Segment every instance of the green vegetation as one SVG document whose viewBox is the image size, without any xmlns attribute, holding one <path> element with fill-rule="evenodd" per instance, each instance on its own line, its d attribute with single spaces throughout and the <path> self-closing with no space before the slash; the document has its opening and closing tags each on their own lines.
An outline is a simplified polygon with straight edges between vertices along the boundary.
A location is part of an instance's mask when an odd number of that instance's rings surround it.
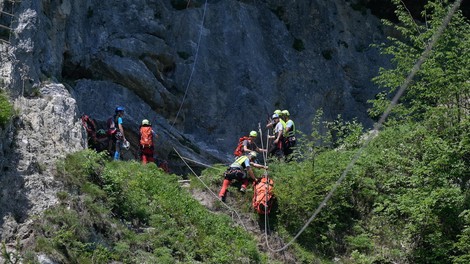
<svg viewBox="0 0 470 264">
<path fill-rule="evenodd" d="M 430 56 L 422 65 L 420 70 L 402 98 L 401 102 L 393 111 L 393 117 L 398 120 L 409 119 L 417 121 L 429 118 L 446 118 L 452 125 L 461 123 L 463 116 L 468 115 L 469 108 L 468 104 L 470 88 L 469 78 L 470 74 L 470 61 L 469 57 L 470 45 L 470 25 L 467 19 L 458 11 L 453 17 L 449 25 L 434 47 Z M 423 14 L 427 24 L 419 24 L 412 18 L 398 0 L 393 0 L 398 8 L 396 12 L 401 23 L 397 26 L 385 20 L 385 25 L 394 27 L 403 36 L 399 38 L 389 37 L 390 43 L 379 45 L 383 54 L 392 55 L 395 67 L 391 69 L 380 69 L 380 75 L 373 80 L 380 86 L 386 88 L 387 92 L 374 101 L 374 108 L 370 111 L 373 117 L 380 116 L 389 101 L 386 95 L 394 93 L 404 81 L 414 64 L 425 49 L 431 37 L 437 30 L 447 12 L 447 8 L 443 7 L 441 2 L 449 1 L 430 1 L 425 7 Z"/>
<path fill-rule="evenodd" d="M 457 13 L 419 72 L 382 131 L 369 146 L 325 208 L 299 238 L 297 243 L 317 254 L 330 258 L 343 255 L 342 263 L 466 263 L 470 260 L 468 241 L 470 241 L 469 220 L 470 198 L 468 188 L 470 177 L 470 126 L 468 102 L 470 95 L 469 71 L 470 67 L 470 25 L 461 14 Z M 271 174 L 277 183 L 276 193 L 279 203 L 278 223 L 284 223 L 278 229 L 286 228 L 289 237 L 293 236 L 304 224 L 344 170 L 359 146 L 362 127 L 356 122 L 343 122 L 340 117 L 334 122 L 322 122 L 320 111 L 312 124 L 316 128 L 311 135 L 305 136 L 297 152 L 300 163 L 272 165 Z M 402 34 L 401 38 L 391 38 L 389 43 L 380 46 L 384 54 L 392 55 L 396 68 L 381 70 L 379 76 L 373 80 L 387 91 L 373 101 L 374 106 L 369 113 L 378 118 L 390 102 L 390 97 L 403 82 L 447 12 L 441 1 L 430 1 L 426 7 L 427 25 L 418 25 L 400 5 L 401 1 L 394 1 L 399 7 L 397 13 L 402 23 L 396 26 L 388 22 L 384 23 L 395 28 Z"/>
<path fill-rule="evenodd" d="M 265 262 L 265 256 L 258 251 L 255 240 L 241 228 L 234 226 L 230 218 L 224 215 L 216 215 L 209 212 L 188 194 L 185 189 L 181 189 L 175 175 L 167 175 L 153 164 L 144 166 L 136 162 L 107 162 L 105 156 L 89 150 L 85 150 L 67 157 L 63 164 L 59 165 L 57 177 L 66 184 L 68 191 L 58 193 L 59 205 L 46 211 L 45 215 L 36 221 L 36 231 L 38 235 L 36 240 L 35 251 L 47 253 L 54 260 L 61 263 L 108 263 L 114 261 L 121 261 L 125 263 L 172 263 L 176 262 L 189 263 L 199 262 L 204 263 L 229 263 L 240 262 L 261 263 Z"/>
<path fill-rule="evenodd" d="M 9 121 L 13 114 L 13 107 L 11 103 L 9 101 L 7 96 L 4 92 L 0 91 L 0 127 L 4 127 Z"/>
</svg>

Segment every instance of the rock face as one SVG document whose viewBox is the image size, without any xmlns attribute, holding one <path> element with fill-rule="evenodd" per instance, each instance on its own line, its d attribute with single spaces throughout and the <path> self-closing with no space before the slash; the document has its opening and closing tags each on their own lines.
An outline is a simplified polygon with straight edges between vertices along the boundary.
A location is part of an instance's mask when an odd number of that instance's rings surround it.
<svg viewBox="0 0 470 264">
<path fill-rule="evenodd" d="M 367 102 L 377 92 L 370 80 L 385 62 L 369 44 L 383 41 L 378 20 L 366 12 L 355 11 L 347 1 L 211 1 L 207 4 L 203 1 L 187 1 L 137 1 L 120 0 L 95 3 L 66 0 L 59 2 L 45 1 L 22 1 L 17 10 L 20 23 L 15 27 L 14 54 L 19 63 L 16 67 L 28 65 L 26 91 L 32 91 L 34 85 L 49 78 L 66 84 L 76 100 L 80 111 L 88 111 L 89 92 L 108 98 L 93 106 L 95 118 L 104 121 L 118 104 L 129 108 L 128 125 L 135 130 L 142 117 L 160 117 L 177 130 L 220 151 L 219 156 L 232 151 L 238 137 L 258 127 L 274 109 L 289 109 L 299 129 L 308 132 L 313 114 L 321 106 L 329 119 L 341 113 L 346 119 L 355 118 L 370 124 L 366 114 Z M 125 99 L 132 95 L 138 99 L 135 105 Z M 13 88 L 12 92 L 18 95 L 20 91 Z M 135 107 L 144 104 L 145 108 Z"/>
<path fill-rule="evenodd" d="M 83 1 L 23 0 L 12 5 L 2 1 L 0 6 L 10 8 L 14 14 L 10 44 L 1 44 L 2 62 L 0 72 L 5 88 L 15 101 L 19 114 L 9 129 L 2 131 L 1 160 L 5 161 L 0 179 L 2 235 L 14 234 L 15 222 L 23 222 L 29 213 L 35 213 L 55 202 L 53 191 L 61 186 L 52 179 L 52 163 L 66 154 L 84 148 L 84 140 L 78 119 L 81 113 L 88 113 L 102 125 L 118 105 L 126 107 L 125 128 L 134 139 L 141 120 L 145 118 L 153 121 L 160 136 L 157 146 L 158 155 L 173 162 L 174 167 L 184 167 L 172 148 L 176 149 L 184 156 L 207 163 L 228 162 L 239 137 L 257 129 L 275 109 L 288 109 L 299 130 L 309 133 L 311 120 L 316 110 L 323 107 L 327 119 L 342 114 L 346 119 L 357 118 L 369 125 L 366 102 L 378 92 L 370 80 L 386 62 L 370 44 L 384 40 L 378 19 L 367 10 L 354 8 L 360 1 L 283 1 L 277 0 L 227 1 L 139 0 Z M 9 208 L 11 197 L 21 205 L 17 209 Z M 5 24 L 10 20 L 0 19 Z"/>
<path fill-rule="evenodd" d="M 54 181 L 55 162 L 59 159 L 63 159 L 66 154 L 83 149 L 84 143 L 81 126 L 76 117 L 77 108 L 76 101 L 70 95 L 63 85 L 50 83 L 40 87 L 36 98 L 27 98 L 19 97 L 15 102 L 15 107 L 18 111 L 18 117 L 13 121 L 12 126 L 6 130 L 5 137 L 10 144 L 2 145 L 2 150 L 0 158 L 2 162 L 2 173 L 0 179 L 1 192 L 0 197 L 0 231 L 2 238 L 10 241 L 18 238 L 27 239 L 28 235 L 24 233 L 19 236 L 18 224 L 27 221 L 28 216 L 38 214 L 56 202 L 56 193 L 60 187 L 60 182 Z"/>
</svg>

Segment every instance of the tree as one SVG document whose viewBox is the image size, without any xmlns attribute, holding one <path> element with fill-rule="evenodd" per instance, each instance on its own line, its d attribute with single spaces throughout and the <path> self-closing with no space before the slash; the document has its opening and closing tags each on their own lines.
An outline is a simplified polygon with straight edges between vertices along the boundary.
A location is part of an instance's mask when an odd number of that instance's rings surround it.
<svg viewBox="0 0 470 264">
<path fill-rule="evenodd" d="M 468 259 L 465 243 L 468 239 L 468 226 L 464 226 L 464 217 L 458 217 L 463 212 L 468 211 L 470 195 L 468 191 L 470 152 L 469 142 L 470 90 L 470 24 L 460 11 L 457 11 L 410 84 L 392 112 L 387 131 L 395 135 L 391 141 L 397 145 L 390 145 L 385 155 L 377 154 L 378 160 L 369 164 L 378 167 L 367 169 L 374 172 L 381 188 L 379 192 L 384 196 L 375 205 L 376 217 L 402 226 L 403 232 L 396 237 L 409 241 L 409 252 L 405 257 L 415 263 L 449 263 L 452 258 L 458 262 Z M 450 0 L 431 0 L 425 5 L 419 20 L 414 19 L 400 0 L 392 0 L 397 7 L 398 25 L 384 19 L 384 24 L 395 29 L 398 34 L 379 46 L 382 53 L 391 56 L 394 67 L 387 69 L 381 68 L 377 77 L 372 80 L 387 91 L 377 96 L 370 111 L 371 116 L 379 117 L 390 103 L 390 97 L 402 84 L 440 26 L 450 7 Z M 381 133 L 382 140 L 388 134 Z"/>
<path fill-rule="evenodd" d="M 448 122 L 453 125 L 463 122 L 464 117 L 468 115 L 470 110 L 470 25 L 468 20 L 462 15 L 461 11 L 457 11 L 452 18 L 448 26 L 434 47 L 431 54 L 423 64 L 403 96 L 400 103 L 393 112 L 393 119 L 405 119 L 422 120 L 431 115 L 435 114 L 435 110 L 441 111 L 440 116 L 446 116 Z M 396 13 L 400 24 L 395 24 L 384 19 L 384 24 L 392 27 L 399 33 L 397 37 L 389 37 L 389 42 L 379 45 L 381 52 L 387 55 L 391 55 L 395 67 L 390 69 L 380 68 L 379 75 L 372 80 L 381 87 L 388 90 L 372 101 L 374 107 L 369 111 L 373 117 L 377 117 L 383 112 L 389 101 L 388 97 L 396 91 L 404 81 L 415 63 L 426 47 L 431 38 L 439 27 L 447 13 L 449 6 L 449 1 L 439 1 L 433 0 L 428 2 L 421 13 L 422 19 L 426 23 L 421 23 L 411 16 L 400 0 L 392 0 L 397 7 Z"/>
</svg>

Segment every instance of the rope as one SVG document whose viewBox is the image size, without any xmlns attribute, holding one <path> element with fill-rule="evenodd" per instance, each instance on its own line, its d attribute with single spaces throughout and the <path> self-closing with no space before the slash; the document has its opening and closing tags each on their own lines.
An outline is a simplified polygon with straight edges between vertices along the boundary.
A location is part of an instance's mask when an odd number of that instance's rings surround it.
<svg viewBox="0 0 470 264">
<path fill-rule="evenodd" d="M 459 7 L 462 1 L 463 0 L 457 0 L 449 11 L 439 28 L 433 36 L 429 44 L 418 60 L 415 64 L 404 82 L 379 120 L 374 127 L 373 135 L 369 136 L 362 146 L 356 153 L 353 158 L 344 171 L 339 179 L 335 183 L 333 187 L 320 204 L 313 214 L 295 236 L 284 246 L 278 249 L 271 249 L 266 238 L 267 247 L 274 252 L 279 252 L 284 250 L 294 242 L 304 231 L 326 205 L 342 182 L 360 157 L 365 149 L 373 139 L 374 135 L 378 135 L 379 130 L 395 105 L 396 105 L 399 99 L 407 88 L 425 60 L 426 60 L 435 44 L 440 37 L 450 21 L 453 15 Z M 267 221 L 267 217 L 265 217 L 265 221 Z"/>
<path fill-rule="evenodd" d="M 181 158 L 192 162 L 203 166 L 209 168 L 217 170 L 225 170 L 221 168 L 217 168 L 210 165 L 199 162 L 195 160 L 190 159 L 185 157 L 181 157 Z"/>
<path fill-rule="evenodd" d="M 268 233 L 269 227 L 268 214 L 266 211 L 264 215 L 265 242 L 268 249 L 272 251 L 276 251 L 270 246 L 268 239 Z M 265 170 L 266 183 L 265 185 L 265 205 L 268 206 L 268 195 L 266 195 L 269 191 L 269 187 L 270 179 L 266 169 Z M 262 131 L 260 123 L 258 123 L 258 127 L 260 134 L 262 148 L 264 149 L 263 139 L 262 135 Z M 268 152 L 266 151 L 267 152 L 263 152 L 264 164 L 266 167 L 267 165 L 267 160 Z M 269 128 L 266 137 L 266 145 L 268 148 L 269 141 Z"/>
<path fill-rule="evenodd" d="M 239 219 L 241 224 L 246 231 L 248 231 L 241 218 L 237 211 L 228 205 L 221 201 L 220 200 L 218 196 L 211 190 L 205 182 L 201 180 L 199 176 L 195 173 L 193 169 L 189 166 L 185 160 L 179 153 L 174 147 L 173 149 L 185 164 L 191 171 L 196 177 L 206 188 L 216 199 L 218 201 L 223 205 L 229 210 L 232 212 L 232 219 L 234 213 L 238 218 Z"/>
<path fill-rule="evenodd" d="M 203 11 L 203 15 L 200 27 L 199 35 L 197 45 L 194 62 L 193 63 L 189 79 L 188 80 L 183 98 L 179 108 L 176 116 L 171 126 L 174 127 L 175 124 L 177 119 L 178 118 L 184 104 L 189 88 L 193 75 L 198 58 L 199 51 L 202 34 L 204 23 L 207 7 L 207 0 L 205 0 L 204 8 Z M 188 5 L 189 7 L 189 3 L 188 1 Z"/>
</svg>

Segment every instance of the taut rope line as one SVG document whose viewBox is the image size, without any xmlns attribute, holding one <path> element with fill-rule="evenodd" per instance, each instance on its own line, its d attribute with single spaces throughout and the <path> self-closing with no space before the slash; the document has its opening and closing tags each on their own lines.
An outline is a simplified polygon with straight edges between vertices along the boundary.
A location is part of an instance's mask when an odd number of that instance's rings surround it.
<svg viewBox="0 0 470 264">
<path fill-rule="evenodd" d="M 194 60 L 191 71 L 190 76 L 188 80 L 183 98 L 179 108 L 176 116 L 171 126 L 174 127 L 175 124 L 177 119 L 178 118 L 181 111 L 186 98 L 193 75 L 198 58 L 200 45 L 204 23 L 207 7 L 207 0 L 206 0 L 204 5 L 202 21 L 201 22 L 199 34 L 196 51 Z M 189 3 L 188 1 L 188 5 L 189 7 Z"/>
</svg>

